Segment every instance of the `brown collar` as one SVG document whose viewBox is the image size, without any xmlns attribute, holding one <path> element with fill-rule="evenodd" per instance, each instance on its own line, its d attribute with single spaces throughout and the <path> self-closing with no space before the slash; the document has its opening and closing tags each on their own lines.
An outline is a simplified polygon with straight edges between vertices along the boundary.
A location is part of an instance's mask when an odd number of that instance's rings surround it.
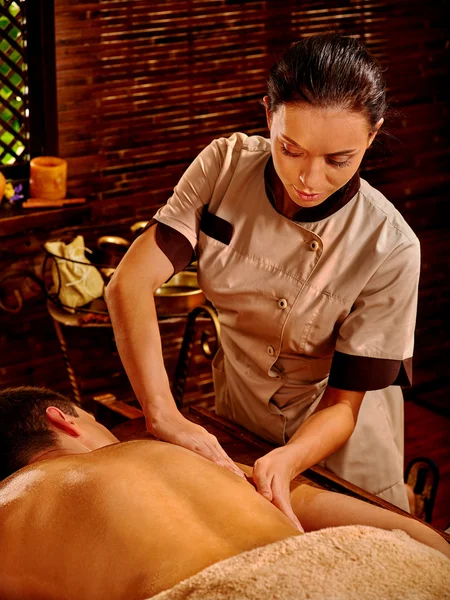
<svg viewBox="0 0 450 600">
<path fill-rule="evenodd" d="M 354 176 L 341 188 L 334 193 L 322 203 L 312 208 L 299 208 L 293 216 L 292 220 L 300 222 L 316 222 L 332 215 L 344 206 L 355 196 L 359 189 L 360 185 L 360 181 L 359 172 L 356 172 Z M 274 169 L 272 157 L 270 157 L 266 165 L 264 173 L 266 192 L 269 199 L 273 207 L 281 214 L 283 214 L 282 205 L 282 199 L 274 192 L 278 178 Z"/>
</svg>

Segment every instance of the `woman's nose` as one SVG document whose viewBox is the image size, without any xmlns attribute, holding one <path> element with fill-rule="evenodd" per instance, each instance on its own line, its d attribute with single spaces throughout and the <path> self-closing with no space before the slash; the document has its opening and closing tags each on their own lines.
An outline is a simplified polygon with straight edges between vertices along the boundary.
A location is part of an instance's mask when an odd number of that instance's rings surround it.
<svg viewBox="0 0 450 600">
<path fill-rule="evenodd" d="M 299 179 L 304 189 L 302 191 L 309 193 L 317 193 L 321 192 L 321 184 L 323 180 L 323 175 L 321 167 L 318 162 L 313 161 L 313 162 L 303 166 L 301 173 L 299 175 Z"/>
</svg>

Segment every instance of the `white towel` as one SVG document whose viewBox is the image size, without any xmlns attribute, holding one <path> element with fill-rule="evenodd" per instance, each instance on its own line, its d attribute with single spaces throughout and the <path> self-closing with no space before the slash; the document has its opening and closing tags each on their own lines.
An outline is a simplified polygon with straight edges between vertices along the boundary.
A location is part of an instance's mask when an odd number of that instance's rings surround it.
<svg viewBox="0 0 450 600">
<path fill-rule="evenodd" d="M 450 600 L 450 561 L 442 553 L 414 540 L 401 530 L 388 531 L 372 527 L 351 525 L 343 527 L 330 528 L 293 537 L 243 553 L 215 564 L 152 598 L 154 600 L 374 600 Z"/>
</svg>

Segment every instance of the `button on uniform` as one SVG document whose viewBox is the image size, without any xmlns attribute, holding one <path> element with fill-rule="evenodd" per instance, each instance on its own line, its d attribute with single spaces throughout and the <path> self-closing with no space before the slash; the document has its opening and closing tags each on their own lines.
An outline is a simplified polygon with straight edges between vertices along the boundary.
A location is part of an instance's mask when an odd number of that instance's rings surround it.
<svg viewBox="0 0 450 600">
<path fill-rule="evenodd" d="M 310 242 L 310 249 L 314 251 L 318 249 L 319 247 L 319 245 L 318 241 L 314 240 Z"/>
<path fill-rule="evenodd" d="M 284 309 L 287 308 L 288 304 L 286 299 L 283 298 L 278 301 L 278 305 L 280 309 Z"/>
<path fill-rule="evenodd" d="M 281 379 L 281 376 L 278 374 L 279 373 L 272 368 L 269 371 L 269 376 L 274 379 L 278 380 Z"/>
<path fill-rule="evenodd" d="M 275 352 L 274 348 L 272 346 L 268 346 L 267 351 L 267 353 L 271 356 L 273 356 Z"/>
</svg>

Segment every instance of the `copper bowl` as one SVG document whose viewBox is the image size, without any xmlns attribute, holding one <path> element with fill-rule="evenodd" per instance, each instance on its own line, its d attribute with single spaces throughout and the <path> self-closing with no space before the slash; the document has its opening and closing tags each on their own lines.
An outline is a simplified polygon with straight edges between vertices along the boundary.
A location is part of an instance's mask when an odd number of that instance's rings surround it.
<svg viewBox="0 0 450 600">
<path fill-rule="evenodd" d="M 206 302 L 206 298 L 198 284 L 197 273 L 189 271 L 181 271 L 175 275 L 168 281 L 155 291 L 154 298 L 155 304 L 158 315 L 177 315 L 186 314 L 196 307 Z"/>
<path fill-rule="evenodd" d="M 136 236 L 142 231 L 149 222 L 150 221 L 139 221 L 130 226 L 130 231 Z"/>
<path fill-rule="evenodd" d="M 131 244 L 132 243 L 122 237 L 111 235 L 106 235 L 98 238 L 97 241 L 97 247 L 98 249 L 93 256 L 95 262 L 99 264 L 99 269 L 107 281 L 111 278 L 116 268 Z"/>
<path fill-rule="evenodd" d="M 100 250 L 107 251 L 120 251 L 123 253 L 128 249 L 131 244 L 128 240 L 122 237 L 118 236 L 108 235 L 98 237 L 97 241 L 97 245 Z"/>
</svg>

